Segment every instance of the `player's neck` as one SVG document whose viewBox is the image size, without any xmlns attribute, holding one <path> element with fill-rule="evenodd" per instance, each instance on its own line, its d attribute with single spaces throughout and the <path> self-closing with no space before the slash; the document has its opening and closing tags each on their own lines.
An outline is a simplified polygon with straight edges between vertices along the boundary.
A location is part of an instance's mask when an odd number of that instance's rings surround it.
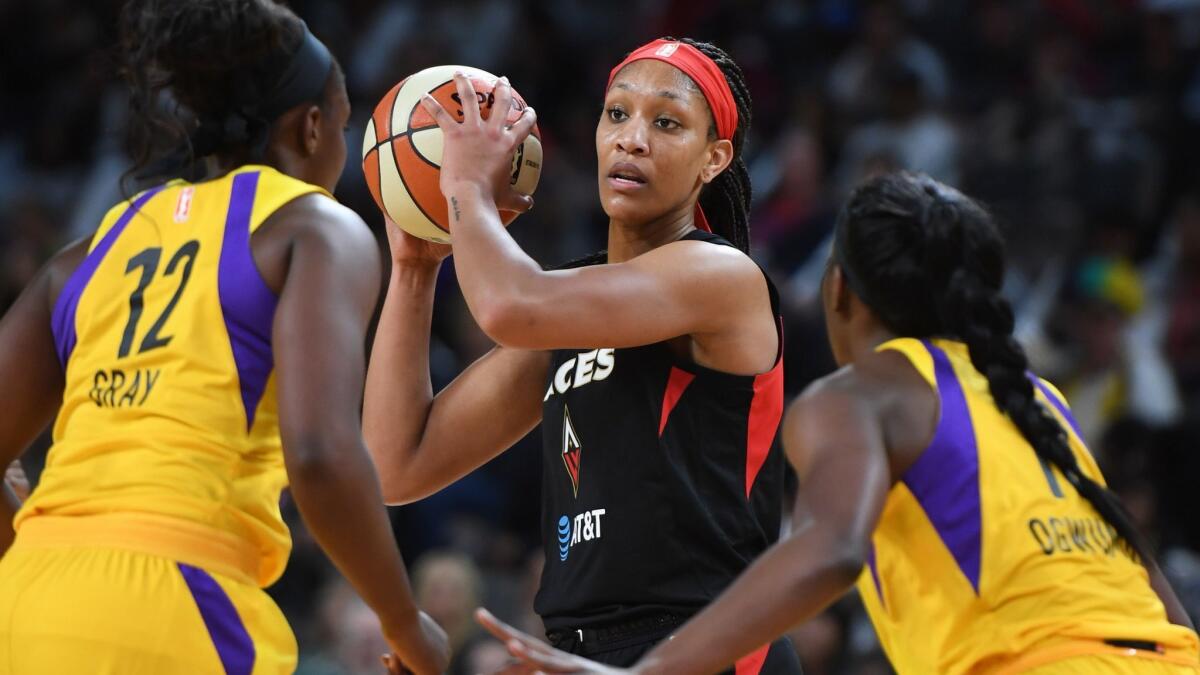
<svg viewBox="0 0 1200 675">
<path fill-rule="evenodd" d="M 897 338 L 898 336 L 878 322 L 871 323 L 852 333 L 850 337 L 849 351 L 852 361 L 858 361 L 872 355 L 880 345 Z"/>
<path fill-rule="evenodd" d="M 664 245 L 680 239 L 694 228 L 693 208 L 689 206 L 669 213 L 658 219 L 649 222 L 631 223 L 614 219 L 610 221 L 608 231 L 608 262 L 613 263 L 624 262 Z"/>
</svg>

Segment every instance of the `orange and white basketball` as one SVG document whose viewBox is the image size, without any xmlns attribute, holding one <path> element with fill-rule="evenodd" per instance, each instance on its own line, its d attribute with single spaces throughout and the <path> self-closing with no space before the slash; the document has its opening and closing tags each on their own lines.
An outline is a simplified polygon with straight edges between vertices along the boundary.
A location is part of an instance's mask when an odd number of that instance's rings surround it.
<svg viewBox="0 0 1200 675">
<path fill-rule="evenodd" d="M 439 176 L 444 134 L 419 102 L 427 91 L 452 115 L 461 121 L 464 116 L 452 75 L 457 71 L 465 71 L 475 88 L 483 119 L 490 117 L 494 103 L 493 89 L 498 77 L 482 70 L 465 66 L 445 65 L 426 69 L 407 77 L 390 90 L 377 105 L 366 130 L 362 149 L 364 174 L 371 193 L 382 210 L 404 230 L 415 236 L 441 243 L 449 243 L 451 238 L 447 206 L 439 187 Z M 511 184 L 522 194 L 533 194 L 540 177 L 543 152 L 537 126 L 517 149 L 512 162 Z M 527 104 L 514 89 L 512 107 L 506 114 L 510 124 L 517 120 Z M 516 217 L 517 213 L 500 211 L 506 225 Z"/>
</svg>

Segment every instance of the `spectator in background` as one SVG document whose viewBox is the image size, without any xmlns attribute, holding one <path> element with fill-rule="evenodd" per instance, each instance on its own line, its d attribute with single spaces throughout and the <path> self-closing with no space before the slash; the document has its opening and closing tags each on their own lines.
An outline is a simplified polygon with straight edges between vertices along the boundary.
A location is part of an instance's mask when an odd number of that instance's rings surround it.
<svg viewBox="0 0 1200 675">
<path fill-rule="evenodd" d="M 323 648 L 302 653 L 296 675 L 376 675 L 381 672 L 380 656 L 388 652 L 388 647 L 383 638 L 378 618 L 341 577 L 336 577 L 324 588 L 317 611 L 319 632 Z"/>
<path fill-rule="evenodd" d="M 914 74 L 923 97 L 937 104 L 945 99 L 949 83 L 945 67 L 940 56 L 927 44 L 910 33 L 900 9 L 894 0 L 868 0 L 863 10 L 862 29 L 859 39 L 834 64 L 830 72 L 829 85 L 830 96 L 837 107 L 857 120 L 881 113 L 887 104 L 879 96 L 887 81 L 885 73 L 892 64 L 900 65 Z"/>
<path fill-rule="evenodd" d="M 467 556 L 451 551 L 431 551 L 422 556 L 414 568 L 413 577 L 414 594 L 418 604 L 446 631 L 453 656 L 448 673 L 468 675 L 465 646 L 479 634 L 479 630 L 473 619 L 473 612 L 483 601 L 481 576 L 477 567 Z"/>
<path fill-rule="evenodd" d="M 1170 284 L 1166 290 L 1169 309 L 1169 321 L 1166 340 L 1166 352 L 1191 410 L 1195 413 L 1200 412 L 1200 188 L 1183 197 L 1175 211 L 1174 218 L 1175 259 L 1170 274 Z"/>
<path fill-rule="evenodd" d="M 1179 413 L 1179 404 L 1173 381 L 1153 331 L 1139 330 L 1138 316 L 1146 304 L 1143 286 L 1139 273 L 1127 260 L 1094 256 L 1083 260 L 1074 273 L 1055 318 L 1064 332 L 1069 349 L 1070 367 L 1058 378 L 1085 438 L 1100 438 L 1108 425 L 1122 416 L 1131 415 L 1148 423 L 1162 425 L 1170 423 Z"/>
<path fill-rule="evenodd" d="M 847 139 L 838 171 L 839 195 L 847 194 L 858 183 L 856 179 L 866 171 L 865 166 L 871 159 L 885 154 L 894 157 L 900 168 L 927 174 L 936 180 L 955 185 L 959 181 L 957 132 L 930 104 L 917 72 L 902 62 L 881 69 L 881 90 L 884 94 L 882 118 L 856 128 Z"/>
</svg>

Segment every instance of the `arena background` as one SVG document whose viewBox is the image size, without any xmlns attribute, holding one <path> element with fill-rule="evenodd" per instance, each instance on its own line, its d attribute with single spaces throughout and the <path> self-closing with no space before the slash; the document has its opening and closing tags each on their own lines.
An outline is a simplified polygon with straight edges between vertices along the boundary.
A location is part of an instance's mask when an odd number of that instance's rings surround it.
<svg viewBox="0 0 1200 675">
<path fill-rule="evenodd" d="M 547 154 L 536 208 L 513 225 L 513 233 L 539 261 L 552 264 L 601 247 L 605 221 L 597 203 L 593 134 L 608 69 L 630 49 L 660 34 L 711 40 L 731 52 L 747 73 L 756 111 L 746 150 L 754 181 L 753 250 L 785 293 L 787 386 L 790 395 L 833 367 L 823 337 L 816 291 L 835 209 L 857 180 L 892 166 L 924 171 L 988 202 L 1005 226 L 1012 260 L 1008 291 L 1019 312 L 1019 333 L 1038 371 L 1063 387 L 1111 482 L 1154 542 L 1191 615 L 1200 620 L 1200 447 L 1200 175 L 1194 153 L 1200 149 L 1200 0 L 1068 0 L 853 2 L 845 0 L 631 0 L 624 2 L 464 0 L 435 2 L 300 0 L 290 3 L 343 62 L 355 111 L 348 141 L 352 152 L 337 194 L 379 232 L 382 222 L 364 186 L 357 158 L 365 118 L 383 92 L 406 74 L 430 65 L 461 62 L 506 75 L 538 110 Z M 67 241 L 89 234 L 106 208 L 120 198 L 116 182 L 127 166 L 121 136 L 127 107 L 114 67 L 115 0 L 0 1 L 0 307 L 7 307 L 43 262 Z M 541 629 L 530 608 L 539 568 L 538 493 L 541 470 L 536 443 L 529 439 L 435 498 L 392 512 L 423 605 L 448 629 L 457 652 L 453 673 L 486 671 L 504 655 L 499 645 L 481 639 L 468 614 L 480 602 L 533 631 Z M 373 616 L 332 570 L 289 507 L 296 547 L 286 575 L 272 590 L 300 636 L 303 674 L 376 672 L 383 647 Z M 866 617 L 851 596 L 793 633 L 809 673 L 888 673 Z M 466 311 L 448 267 L 439 288 L 432 363 L 437 387 L 490 347 Z M 35 478 L 49 441 L 44 438 L 23 460 Z"/>
</svg>

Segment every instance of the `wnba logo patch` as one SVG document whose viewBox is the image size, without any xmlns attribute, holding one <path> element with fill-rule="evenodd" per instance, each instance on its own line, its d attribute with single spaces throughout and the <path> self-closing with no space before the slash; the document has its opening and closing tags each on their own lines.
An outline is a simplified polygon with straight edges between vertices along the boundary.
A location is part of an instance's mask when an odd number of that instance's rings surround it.
<svg viewBox="0 0 1200 675">
<path fill-rule="evenodd" d="M 661 46 L 656 50 L 655 55 L 666 58 L 670 57 L 678 50 L 680 42 L 670 42 Z"/>
<path fill-rule="evenodd" d="M 194 192 L 194 187 L 189 186 L 182 189 L 179 194 L 174 212 L 174 222 L 181 223 L 185 221 L 189 218 Z"/>
<path fill-rule="evenodd" d="M 578 497 L 579 478 L 581 462 L 581 445 L 570 418 L 569 409 L 564 405 L 563 435 L 562 444 L 562 458 L 572 483 L 574 497 Z"/>
</svg>

